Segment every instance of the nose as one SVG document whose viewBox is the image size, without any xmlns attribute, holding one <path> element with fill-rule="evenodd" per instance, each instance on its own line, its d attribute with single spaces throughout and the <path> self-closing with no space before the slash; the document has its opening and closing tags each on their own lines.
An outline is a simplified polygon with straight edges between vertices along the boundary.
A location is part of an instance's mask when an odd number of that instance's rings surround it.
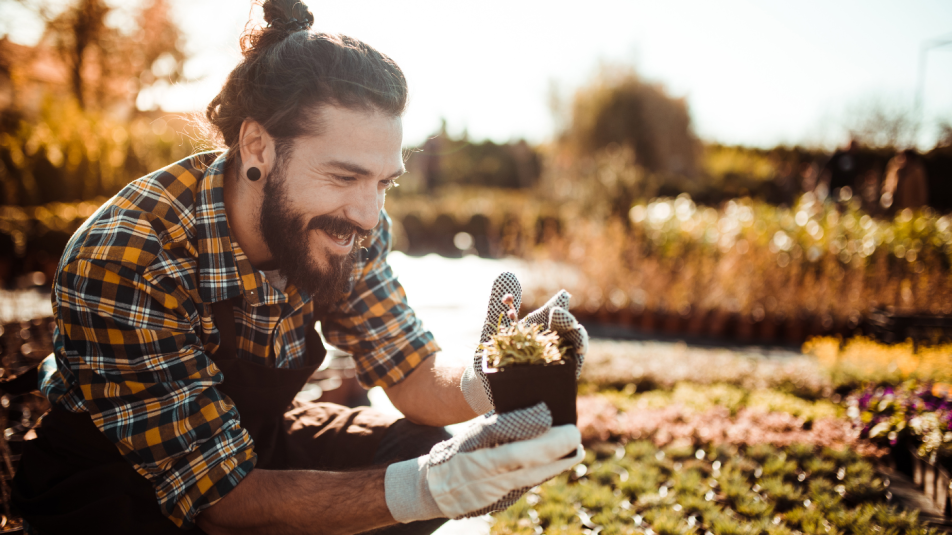
<svg viewBox="0 0 952 535">
<path fill-rule="evenodd" d="M 365 230 L 369 230 L 373 228 L 377 225 L 383 204 L 383 194 L 380 193 L 373 182 L 368 181 L 368 185 L 353 189 L 353 197 L 347 206 L 345 213 L 345 217 L 354 224 Z"/>
</svg>

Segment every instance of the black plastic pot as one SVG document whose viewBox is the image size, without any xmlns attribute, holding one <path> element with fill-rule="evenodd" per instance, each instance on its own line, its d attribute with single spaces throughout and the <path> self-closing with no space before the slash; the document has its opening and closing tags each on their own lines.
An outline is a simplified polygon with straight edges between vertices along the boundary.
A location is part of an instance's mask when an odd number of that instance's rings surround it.
<svg viewBox="0 0 952 535">
<path fill-rule="evenodd" d="M 576 365 L 574 356 L 565 355 L 562 364 L 548 365 L 522 365 L 496 369 L 488 367 L 485 354 L 483 360 L 483 370 L 486 374 L 491 388 L 496 411 L 502 413 L 529 407 L 544 401 L 552 413 L 553 426 L 577 423 L 576 400 L 577 394 Z"/>
</svg>

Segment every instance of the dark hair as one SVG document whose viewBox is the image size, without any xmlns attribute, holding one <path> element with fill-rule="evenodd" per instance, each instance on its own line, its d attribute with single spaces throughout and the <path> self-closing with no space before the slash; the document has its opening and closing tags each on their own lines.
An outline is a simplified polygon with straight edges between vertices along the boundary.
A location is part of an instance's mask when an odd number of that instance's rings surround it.
<svg viewBox="0 0 952 535">
<path fill-rule="evenodd" d="M 361 41 L 347 36 L 308 32 L 315 19 L 305 4 L 296 0 L 265 0 L 261 5 L 267 26 L 262 27 L 250 20 L 240 40 L 243 58 L 229 75 L 221 91 L 207 107 L 206 116 L 214 135 L 230 149 L 228 157 L 229 164 L 237 158 L 240 128 L 245 119 L 254 119 L 275 139 L 280 148 L 301 135 L 318 133 L 320 126 L 317 113 L 322 106 L 335 105 L 351 109 L 373 110 L 399 117 L 406 108 L 408 93 L 406 80 L 401 70 L 393 60 Z"/>
</svg>

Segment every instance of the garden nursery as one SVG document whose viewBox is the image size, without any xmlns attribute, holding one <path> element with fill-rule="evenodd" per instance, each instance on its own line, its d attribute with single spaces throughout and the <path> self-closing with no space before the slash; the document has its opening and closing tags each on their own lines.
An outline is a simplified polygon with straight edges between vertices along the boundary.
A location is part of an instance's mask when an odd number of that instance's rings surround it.
<svg viewBox="0 0 952 535">
<path fill-rule="evenodd" d="M 492 534 L 681 535 L 924 534 L 952 532 L 952 126 L 944 124 L 933 148 L 907 151 L 900 118 L 853 123 L 846 146 L 750 148 L 703 140 L 694 132 L 688 104 L 629 68 L 608 65 L 555 110 L 557 130 L 546 143 L 476 141 L 443 128 L 419 146 L 406 149 L 406 173 L 386 196 L 385 214 L 392 222 L 394 251 L 420 261 L 471 260 L 520 263 L 533 275 L 523 286 L 521 317 L 563 288 L 571 292 L 571 311 L 593 336 L 579 378 L 573 381 L 575 355 L 566 354 L 550 332 L 520 324 L 485 349 L 488 380 L 519 384 L 540 373 L 554 378 L 548 402 L 560 423 L 577 423 L 586 451 L 583 462 L 525 493 L 511 508 L 483 517 Z M 38 419 L 50 407 L 29 374 L 51 351 L 55 320 L 48 304 L 60 257 L 71 235 L 111 197 L 131 181 L 201 150 L 215 149 L 191 116 L 135 108 L 135 91 L 155 82 L 155 62 L 171 62 L 165 77 L 183 76 L 184 52 L 175 50 L 174 25 L 161 9 L 137 22 L 161 21 L 148 54 L 115 55 L 122 68 L 103 70 L 96 78 L 39 92 L 18 68 L 41 51 L 0 39 L 0 87 L 16 87 L 0 109 L 0 533 L 20 532 L 23 523 L 11 502 L 11 480 Z M 342 357 L 310 378 L 312 399 L 352 405 L 368 399 L 356 382 L 353 363 Z M 928 199 L 914 204 L 889 188 L 901 173 L 914 174 L 928 185 Z M 528 338 L 542 343 L 545 365 L 527 373 L 511 355 Z M 63 4 L 101 5 L 108 12 L 113 4 L 93 0 Z M 48 31 L 73 32 L 63 20 Z M 846 175 L 836 165 L 845 157 L 851 162 Z M 110 40 L 132 39 L 117 31 Z M 130 82 L 124 72 L 143 72 Z"/>
</svg>

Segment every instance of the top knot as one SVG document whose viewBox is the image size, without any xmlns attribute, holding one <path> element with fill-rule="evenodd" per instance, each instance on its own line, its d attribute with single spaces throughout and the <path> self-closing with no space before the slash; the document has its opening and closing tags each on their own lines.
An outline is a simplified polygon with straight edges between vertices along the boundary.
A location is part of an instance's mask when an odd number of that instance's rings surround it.
<svg viewBox="0 0 952 535">
<path fill-rule="evenodd" d="M 314 21 L 314 17 L 306 5 L 299 0 L 266 0 L 261 4 L 263 9 L 264 19 L 269 27 L 289 33 L 310 29 Z"/>
<path fill-rule="evenodd" d="M 240 39 L 242 51 L 246 55 L 269 47 L 300 31 L 308 31 L 314 23 L 314 17 L 306 5 L 299 0 L 255 0 L 254 3 L 262 7 L 264 21 L 267 25 L 263 28 L 253 20 L 249 21 Z"/>
<path fill-rule="evenodd" d="M 288 33 L 293 33 L 299 31 L 305 31 L 309 30 L 313 22 L 309 22 L 305 20 L 298 20 L 297 18 L 293 17 L 288 20 L 282 19 L 277 19 L 271 22 L 270 27 L 282 30 Z"/>
</svg>

